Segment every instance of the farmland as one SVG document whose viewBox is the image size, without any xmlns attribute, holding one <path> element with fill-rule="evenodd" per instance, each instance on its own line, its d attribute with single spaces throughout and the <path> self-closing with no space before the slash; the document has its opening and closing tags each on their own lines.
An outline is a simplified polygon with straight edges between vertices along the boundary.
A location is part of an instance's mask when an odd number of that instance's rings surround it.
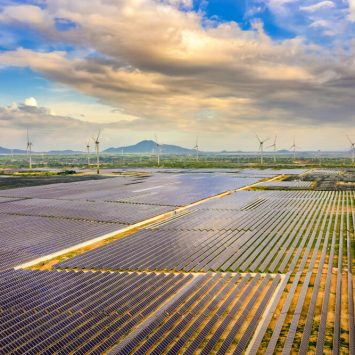
<svg viewBox="0 0 355 355">
<path fill-rule="evenodd" d="M 122 176 L 103 179 L 2 190 L 0 194 L 0 222 L 2 227 L 0 251 L 0 353 L 64 353 L 156 354 L 297 353 L 353 353 L 355 349 L 354 299 L 355 191 L 351 189 L 352 170 L 267 170 L 208 171 L 152 171 L 140 176 Z"/>
</svg>

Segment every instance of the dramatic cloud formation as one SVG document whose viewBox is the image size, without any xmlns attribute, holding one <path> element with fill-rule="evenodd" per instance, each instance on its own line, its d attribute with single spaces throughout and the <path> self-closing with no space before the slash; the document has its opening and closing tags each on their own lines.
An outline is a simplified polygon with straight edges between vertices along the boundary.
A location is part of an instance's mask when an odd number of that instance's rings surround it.
<svg viewBox="0 0 355 355">
<path fill-rule="evenodd" d="M 216 132 L 237 131 L 242 124 L 252 131 L 262 127 L 270 132 L 280 130 L 296 130 L 301 126 L 310 128 L 321 127 L 347 130 L 354 123 L 355 81 L 355 68 L 352 42 L 344 37 L 344 29 L 349 27 L 355 11 L 354 2 L 316 1 L 273 0 L 254 2 L 249 14 L 257 14 L 267 7 L 280 22 L 287 22 L 286 28 L 295 34 L 282 39 L 275 39 L 265 31 L 262 19 L 256 18 L 251 21 L 251 28 L 245 29 L 235 22 L 209 18 L 201 11 L 194 10 L 192 0 L 104 0 L 86 1 L 53 0 L 20 5 L 11 2 L 0 11 L 0 22 L 10 28 L 14 26 L 30 30 L 50 45 L 39 48 L 26 48 L 20 45 L 16 48 L 0 52 L 0 66 L 29 68 L 54 82 L 63 84 L 81 93 L 98 99 L 130 118 L 113 122 L 110 126 L 144 130 L 171 130 Z M 303 14 L 302 21 L 287 21 L 296 7 Z M 25 107 L 38 107 L 34 98 L 25 100 Z M 332 45 L 323 45 L 321 36 L 333 37 Z M 302 35 L 306 30 L 318 38 L 313 41 Z M 341 21 L 335 24 L 333 16 L 341 16 Z"/>
</svg>

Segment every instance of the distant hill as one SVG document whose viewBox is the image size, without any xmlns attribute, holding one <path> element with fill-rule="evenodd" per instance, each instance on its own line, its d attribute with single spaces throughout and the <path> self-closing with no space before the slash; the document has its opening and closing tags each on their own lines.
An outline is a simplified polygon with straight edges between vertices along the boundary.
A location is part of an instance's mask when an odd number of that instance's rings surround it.
<svg viewBox="0 0 355 355">
<path fill-rule="evenodd" d="M 62 155 L 79 154 L 83 153 L 82 151 L 66 150 L 52 150 L 47 152 L 46 153 L 46 154 L 59 155 L 64 154 Z"/>
<path fill-rule="evenodd" d="M 125 153 L 149 153 L 156 152 L 156 143 L 152 140 L 144 140 L 134 145 L 114 148 L 114 147 L 104 150 L 104 153 L 120 153 L 118 154 Z M 191 149 L 185 148 L 175 145 L 162 144 L 160 147 L 160 152 L 163 154 L 195 154 L 195 150 Z"/>
<path fill-rule="evenodd" d="M 0 154 L 25 154 L 26 152 L 26 150 L 15 149 L 11 149 L 5 148 L 0 146 Z"/>
<path fill-rule="evenodd" d="M 33 151 L 33 154 L 41 154 L 43 153 L 53 155 L 59 155 L 61 154 L 66 155 L 75 154 L 79 154 L 84 153 L 80 151 L 68 150 L 50 150 L 52 151 L 44 152 L 37 152 Z M 7 155 L 16 154 L 27 154 L 27 152 L 26 150 L 16 149 L 11 149 L 3 147 L 0 146 L 0 154 L 9 154 Z"/>
</svg>

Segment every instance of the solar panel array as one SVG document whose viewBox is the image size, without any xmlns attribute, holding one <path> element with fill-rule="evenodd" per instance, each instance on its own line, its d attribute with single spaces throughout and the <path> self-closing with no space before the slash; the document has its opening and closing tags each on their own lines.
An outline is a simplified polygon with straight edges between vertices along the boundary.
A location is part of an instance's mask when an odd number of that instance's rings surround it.
<svg viewBox="0 0 355 355">
<path fill-rule="evenodd" d="M 29 351 L 33 354 L 54 353 L 60 351 L 67 354 L 71 352 L 81 353 L 94 352 L 98 354 L 108 349 L 118 341 L 123 338 L 145 320 L 174 295 L 179 294 L 192 282 L 193 275 L 156 274 L 100 273 L 55 272 L 19 270 L 0 273 L 0 353 L 5 354 L 10 353 L 23 354 Z"/>
<path fill-rule="evenodd" d="M 65 249 L 105 234 L 111 233 L 126 226 L 121 224 L 95 223 L 84 221 L 40 217 L 32 216 L 10 215 L 4 214 L 0 216 L 0 270 L 3 270 L 38 258 L 38 257 L 51 254 L 57 251 Z"/>
<path fill-rule="evenodd" d="M 303 187 L 298 191 L 240 191 L 221 198 L 210 200 L 106 245 L 59 263 L 54 271 L 22 270 L 0 272 L 0 353 L 47 353 L 172 354 L 209 354 L 338 353 L 355 353 L 353 254 L 355 231 L 355 191 L 308 191 Z M 28 198 L 26 190 L 0 197 L 0 224 L 9 236 L 3 244 L 11 252 L 6 256 L 10 261 L 12 244 L 20 243 L 24 253 L 48 253 L 47 237 L 57 248 L 63 248 L 58 243 L 71 243 L 82 237 L 92 225 L 92 234 L 103 232 L 93 228 L 125 226 L 136 217 L 144 216 L 150 208 L 165 211 L 183 202 L 179 196 L 169 200 L 170 196 L 189 194 L 198 199 L 212 192 L 221 192 L 271 172 L 242 171 L 236 175 L 226 172 L 222 174 L 192 173 L 186 178 L 176 177 L 177 171 L 164 178 L 131 178 L 103 183 L 102 190 L 96 191 L 79 184 L 76 189 L 62 190 L 60 196 L 50 189 L 45 194 Z M 43 221 L 56 224 L 44 228 L 48 233 L 35 235 L 42 227 Z M 23 229 L 30 230 L 21 241 L 18 236 Z M 7 231 L 7 227 L 15 228 L 14 236 Z M 119 206 L 112 210 L 108 206 Z M 75 236 L 69 238 L 71 230 Z"/>
<path fill-rule="evenodd" d="M 30 198 L 68 200 L 76 201 L 80 200 L 99 201 L 132 202 L 152 205 L 179 206 L 185 205 L 225 191 L 239 188 L 257 182 L 260 177 L 246 176 L 235 174 L 229 174 L 192 173 L 188 174 L 158 174 L 150 176 L 135 177 L 125 176 L 101 180 L 96 180 L 38 186 L 13 189 L 0 191 L 0 197 L 21 198 Z M 276 174 L 270 173 L 264 176 L 275 176 Z"/>
<path fill-rule="evenodd" d="M 258 185 L 258 186 L 263 187 L 283 189 L 311 189 L 313 185 L 313 181 L 292 180 L 294 181 L 270 181 L 264 182 Z"/>
<path fill-rule="evenodd" d="M 192 276 L 192 274 L 136 273 L 92 273 L 18 270 L 0 273 L 0 345 L 1 353 L 24 353 L 28 351 L 32 353 L 103 353 L 118 343 L 111 352 L 123 354 L 151 352 L 158 355 L 164 352 L 175 354 L 185 349 L 184 353 L 191 353 L 203 345 L 202 353 L 207 354 L 214 349 L 219 353 L 230 351 L 239 352 L 246 348 L 247 342 L 258 325 L 262 312 L 272 299 L 280 284 L 285 285 L 280 276 L 273 277 L 257 275 L 223 274 L 204 274 Z M 279 299 L 280 293 L 276 293 L 275 297 Z"/>
<path fill-rule="evenodd" d="M 238 188 L 257 181 L 254 177 L 248 178 L 240 177 L 236 174 L 211 174 L 160 174 L 149 176 L 127 176 L 105 179 L 20 188 L 0 191 L 0 270 L 15 266 L 81 243 L 118 230 L 122 228 L 171 211 L 180 205 L 184 205 L 227 190 Z"/>
<path fill-rule="evenodd" d="M 172 206 L 166 206 L 126 203 L 113 203 L 98 201 L 87 201 L 83 200 L 73 201 L 49 199 L 44 199 L 33 198 L 29 199 L 24 199 L 5 204 L 0 204 L 0 215 L 4 213 L 14 215 L 28 216 L 49 217 L 61 219 L 78 220 L 94 222 L 117 223 L 129 225 L 145 220 L 153 216 L 159 215 L 172 210 Z"/>
<path fill-rule="evenodd" d="M 242 350 L 237 350 L 238 336 L 233 337 L 234 349 L 205 348 L 209 342 L 201 324 L 207 325 L 209 321 L 201 321 L 199 331 L 187 332 L 188 326 L 181 320 L 174 318 L 160 331 L 155 327 L 148 338 L 133 338 L 117 346 L 119 350 L 129 349 L 131 343 L 141 351 L 146 350 L 158 354 L 162 349 L 158 344 L 164 344 L 172 355 L 178 350 L 189 354 L 195 352 L 240 353 L 247 347 L 251 353 L 302 353 L 315 352 L 320 354 L 334 349 L 341 353 L 351 353 L 355 340 L 353 280 L 353 252 L 355 217 L 355 192 L 317 191 L 244 191 L 219 199 L 209 201 L 195 208 L 193 212 L 175 216 L 168 222 L 157 223 L 151 227 L 125 238 L 61 263 L 58 267 L 69 268 L 144 270 L 172 270 L 199 271 L 203 275 L 210 270 L 229 272 L 261 272 L 271 275 L 279 274 L 286 280 L 284 292 L 280 292 L 272 310 L 263 308 L 264 318 L 253 335 L 245 335 Z M 190 338 L 186 340 L 184 336 L 185 330 Z M 154 335 L 165 335 L 159 340 Z M 220 345 L 224 342 L 218 340 L 215 344 Z M 217 328 L 212 326 L 214 334 Z"/>
<path fill-rule="evenodd" d="M 307 245 L 312 239 L 311 231 L 315 228 L 317 235 L 323 233 L 319 228 L 320 218 L 328 218 L 331 212 L 324 207 L 336 197 L 336 193 L 308 191 L 292 192 L 281 191 L 275 192 L 265 192 L 244 191 L 240 193 L 233 194 L 222 199 L 213 200 L 196 208 L 188 213 L 172 217 L 169 221 L 159 222 L 125 238 L 60 263 L 57 267 L 66 268 L 128 270 L 141 270 L 216 271 L 241 271 L 282 273 L 292 271 L 307 250 Z"/>
<path fill-rule="evenodd" d="M 111 352 L 117 354 L 143 354 L 147 353 L 156 354 L 166 353 L 171 355 L 180 353 L 192 354 L 198 351 L 202 354 L 215 353 L 219 354 L 232 353 L 240 353 L 245 349 L 250 338 L 257 327 L 261 317 L 262 311 L 266 308 L 276 291 L 281 279 L 279 275 L 272 279 L 269 274 L 264 277 L 258 274 L 252 277 L 248 274 L 244 276 L 225 274 L 205 275 L 199 281 L 198 286 L 182 297 L 177 304 L 172 305 L 167 311 L 164 319 L 154 323 L 153 327 L 143 327 L 118 344 Z M 154 326 L 154 332 L 151 331 Z"/>
</svg>

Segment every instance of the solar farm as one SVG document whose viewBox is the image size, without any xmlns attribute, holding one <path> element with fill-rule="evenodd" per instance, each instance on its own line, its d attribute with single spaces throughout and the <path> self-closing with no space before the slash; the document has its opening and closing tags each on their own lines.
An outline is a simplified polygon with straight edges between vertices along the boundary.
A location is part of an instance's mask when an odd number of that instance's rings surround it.
<svg viewBox="0 0 355 355">
<path fill-rule="evenodd" d="M 264 170 L 167 171 L 147 171 L 143 174 L 116 176 L 104 179 L 0 190 L 0 354 L 199 354 L 355 353 L 354 286 L 353 268 L 355 239 L 355 189 L 350 188 L 352 172 L 337 170 Z"/>
</svg>

